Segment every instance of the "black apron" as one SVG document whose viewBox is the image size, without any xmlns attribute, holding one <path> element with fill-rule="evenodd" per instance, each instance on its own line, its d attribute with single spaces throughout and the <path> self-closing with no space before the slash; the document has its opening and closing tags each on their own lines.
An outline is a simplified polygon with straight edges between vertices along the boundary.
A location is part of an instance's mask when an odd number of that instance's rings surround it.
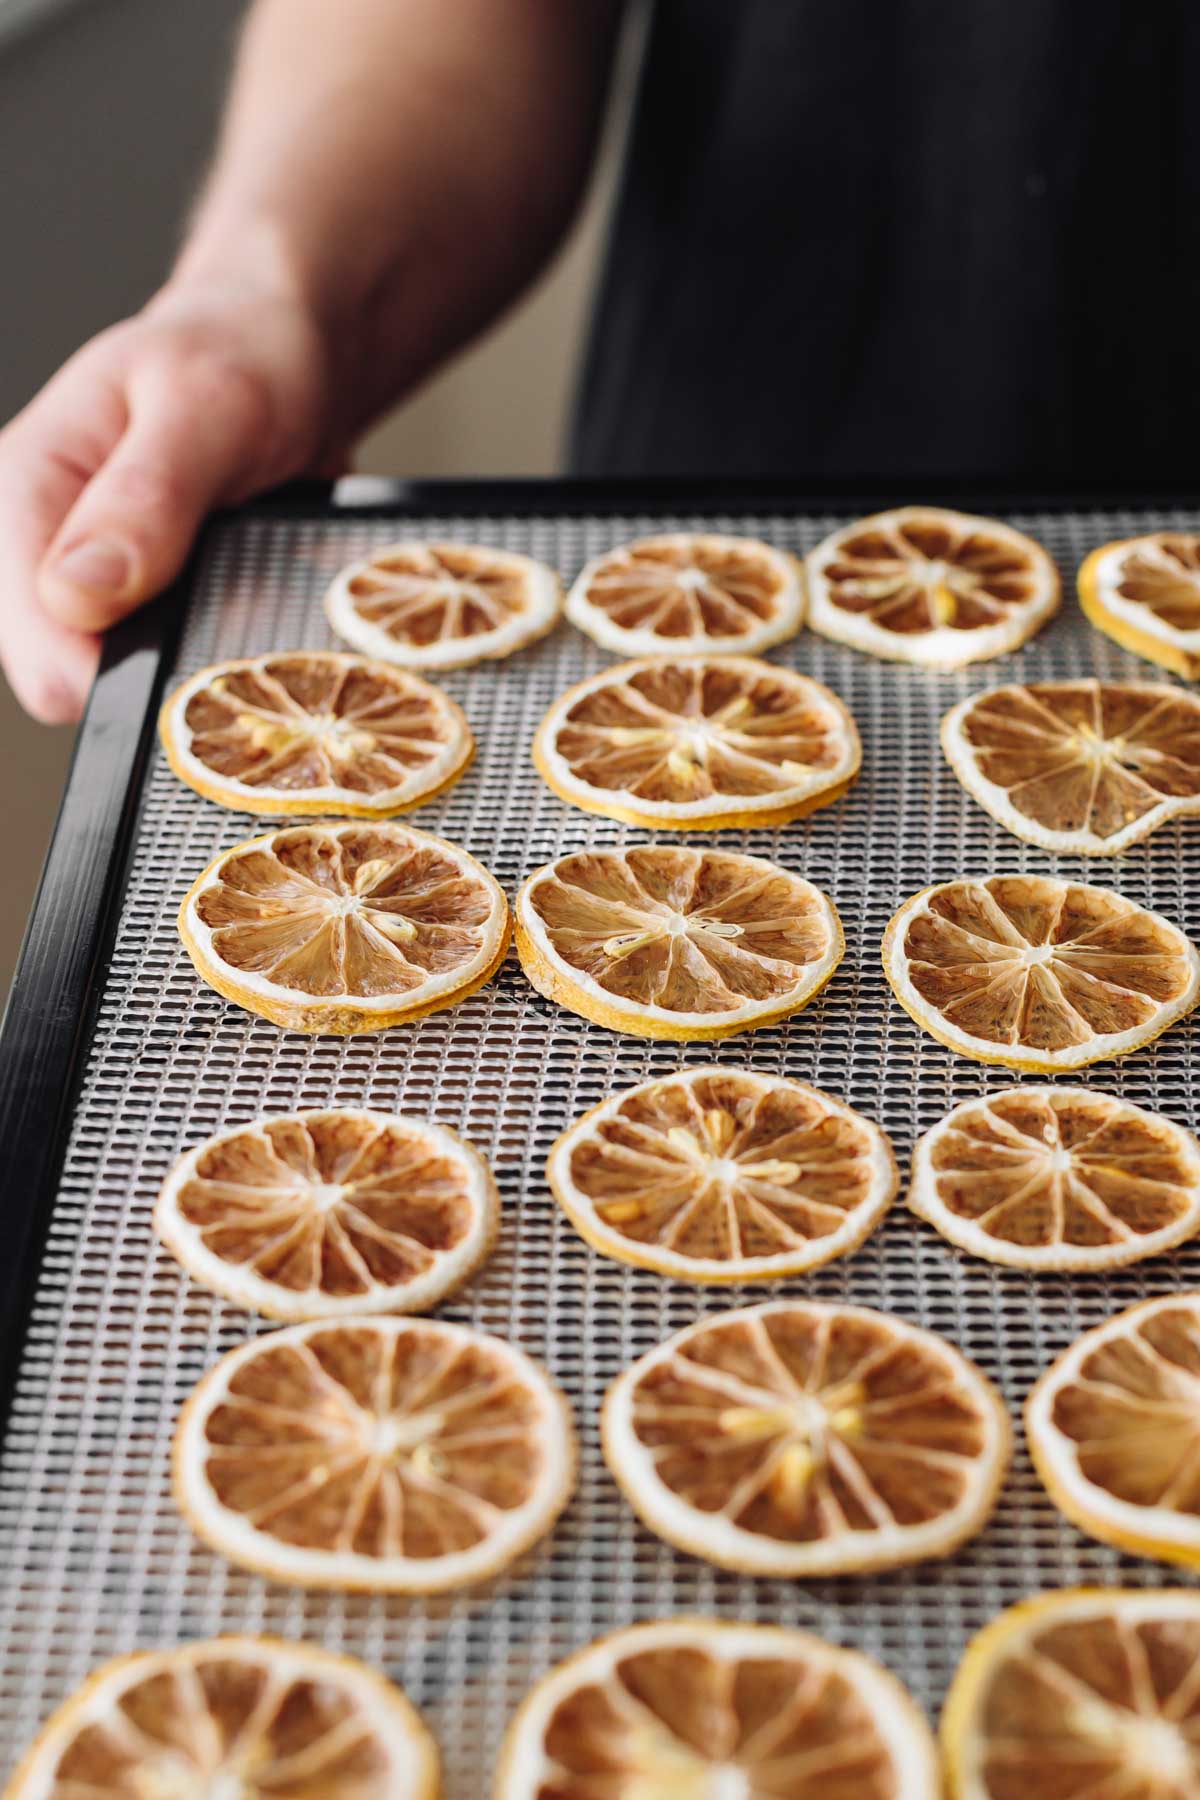
<svg viewBox="0 0 1200 1800">
<path fill-rule="evenodd" d="M 1027 480 L 1079 487 L 1093 481 L 1200 486 L 1200 0 L 658 0 L 574 424 L 571 464 L 582 475 L 702 474 Z"/>
</svg>

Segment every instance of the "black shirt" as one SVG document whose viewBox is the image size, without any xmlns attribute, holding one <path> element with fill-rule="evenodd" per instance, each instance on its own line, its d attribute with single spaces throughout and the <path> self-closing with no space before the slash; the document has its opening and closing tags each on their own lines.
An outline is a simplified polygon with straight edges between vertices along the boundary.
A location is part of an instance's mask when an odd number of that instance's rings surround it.
<svg viewBox="0 0 1200 1800">
<path fill-rule="evenodd" d="M 576 473 L 1031 477 L 1075 487 L 1091 479 L 1184 485 L 1200 480 L 1200 0 L 658 0 L 575 421 L 572 458 Z"/>
</svg>

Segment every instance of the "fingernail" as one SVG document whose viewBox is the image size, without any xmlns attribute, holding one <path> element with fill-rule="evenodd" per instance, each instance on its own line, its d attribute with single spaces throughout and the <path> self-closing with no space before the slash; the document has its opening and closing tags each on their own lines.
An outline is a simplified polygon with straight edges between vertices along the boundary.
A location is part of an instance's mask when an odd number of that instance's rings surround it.
<svg viewBox="0 0 1200 1800">
<path fill-rule="evenodd" d="M 127 587 L 132 573 L 133 559 L 127 546 L 113 539 L 84 540 L 68 548 L 54 563 L 54 573 L 72 585 L 88 592 L 118 594 Z"/>
</svg>

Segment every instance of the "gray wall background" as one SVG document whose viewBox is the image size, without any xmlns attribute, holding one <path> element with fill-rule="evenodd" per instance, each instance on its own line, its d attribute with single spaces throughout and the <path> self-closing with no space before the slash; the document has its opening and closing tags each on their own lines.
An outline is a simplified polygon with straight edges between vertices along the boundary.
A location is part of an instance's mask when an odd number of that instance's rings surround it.
<svg viewBox="0 0 1200 1800">
<path fill-rule="evenodd" d="M 16 412 L 79 342 L 139 306 L 171 261 L 183 217 L 203 171 L 243 0 L 0 0 L 0 242 L 6 246 L 0 294 L 0 420 Z M 538 287 L 507 320 L 377 429 L 362 447 L 357 465 L 375 474 L 551 474 L 558 466 L 562 426 L 639 48 L 639 22 L 635 15 L 624 48 L 606 138 L 589 202 L 567 247 Z M 25 718 L 0 677 L 0 767 L 4 768 L 5 871 L 0 886 L 0 997 L 6 992 L 71 753 L 73 732 L 37 726 Z"/>
</svg>

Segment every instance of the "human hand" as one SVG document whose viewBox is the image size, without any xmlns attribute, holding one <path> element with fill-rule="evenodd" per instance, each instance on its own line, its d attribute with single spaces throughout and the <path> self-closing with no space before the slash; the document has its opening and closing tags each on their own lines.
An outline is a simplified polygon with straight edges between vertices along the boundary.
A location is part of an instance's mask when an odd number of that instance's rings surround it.
<svg viewBox="0 0 1200 1800">
<path fill-rule="evenodd" d="M 333 473 L 340 460 L 332 441 L 329 358 L 321 330 L 301 301 L 277 288 L 209 278 L 169 283 L 141 314 L 102 333 L 78 352 L 0 434 L 0 564 L 5 576 L 0 608 L 0 661 L 20 702 L 45 723 L 78 718 L 99 659 L 100 633 L 162 589 L 179 571 L 205 513 L 303 472 Z"/>
</svg>

